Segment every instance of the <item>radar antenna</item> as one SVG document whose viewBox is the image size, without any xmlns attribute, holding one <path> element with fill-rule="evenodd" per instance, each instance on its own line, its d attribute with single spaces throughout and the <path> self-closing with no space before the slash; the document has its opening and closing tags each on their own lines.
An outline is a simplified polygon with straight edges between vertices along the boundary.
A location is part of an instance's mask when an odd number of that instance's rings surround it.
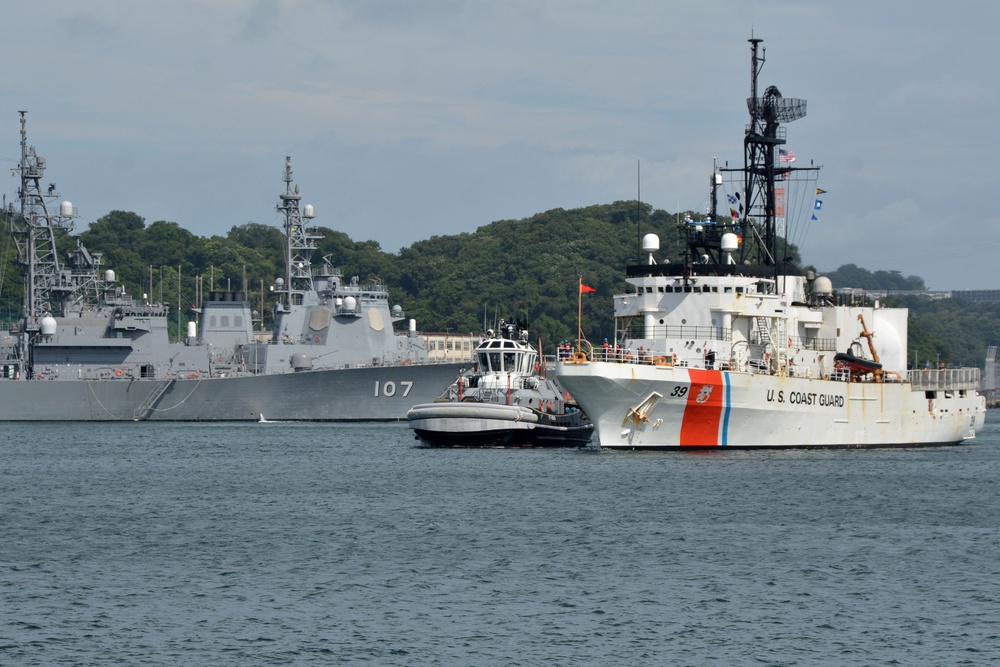
<svg viewBox="0 0 1000 667">
<path fill-rule="evenodd" d="M 89 254 L 78 240 L 77 249 L 70 257 L 69 269 L 61 266 L 57 253 L 57 239 L 73 230 L 77 212 L 70 202 L 63 201 L 56 207 L 51 205 L 58 197 L 55 183 L 49 183 L 43 189 L 42 182 L 46 167 L 46 159 L 37 154 L 34 146 L 28 145 L 26 123 L 27 111 L 19 111 L 21 130 L 21 158 L 15 170 L 21 177 L 18 191 L 19 211 L 11 201 L 4 212 L 18 252 L 18 261 L 22 266 L 24 277 L 24 314 L 30 326 L 34 319 L 49 313 L 65 314 L 75 308 L 79 308 L 85 299 L 95 299 L 101 287 L 95 271 L 102 261 L 99 253 Z"/>
<path fill-rule="evenodd" d="M 775 181 L 777 177 L 783 177 L 793 170 L 791 166 L 782 166 L 780 159 L 776 154 L 785 143 L 785 129 L 780 126 L 806 116 L 806 99 L 783 98 L 777 87 L 769 86 L 762 97 L 758 96 L 758 76 L 765 61 L 765 50 L 759 47 L 763 39 L 751 37 L 751 96 L 746 100 L 752 121 L 747 127 L 744 141 L 745 155 L 744 190 L 747 216 L 759 220 L 763 228 L 764 239 L 755 262 L 764 265 L 776 265 L 782 261 L 784 253 L 779 253 L 777 249 L 776 216 L 777 209 Z"/>
<path fill-rule="evenodd" d="M 286 251 L 286 281 L 285 285 L 287 305 L 301 305 L 304 294 L 314 290 L 311 262 L 313 251 L 317 249 L 315 240 L 323 237 L 309 233 L 307 222 L 303 221 L 312 217 L 312 207 L 307 205 L 305 215 L 300 209 L 301 196 L 297 185 L 292 185 L 291 157 L 286 155 L 286 166 L 283 179 L 286 184 L 286 192 L 280 196 L 280 202 L 275 208 L 285 215 Z"/>
</svg>

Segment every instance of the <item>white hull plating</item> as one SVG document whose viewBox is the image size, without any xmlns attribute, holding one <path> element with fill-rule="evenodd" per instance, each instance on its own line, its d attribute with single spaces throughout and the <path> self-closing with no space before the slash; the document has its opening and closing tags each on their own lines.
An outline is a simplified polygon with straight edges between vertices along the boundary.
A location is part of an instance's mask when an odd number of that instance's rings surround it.
<svg viewBox="0 0 1000 667">
<path fill-rule="evenodd" d="M 690 368 L 607 362 L 562 363 L 558 377 L 596 422 L 599 445 L 606 448 L 657 449 L 696 447 L 764 448 L 773 447 L 872 447 L 956 444 L 973 437 L 985 420 L 985 399 L 972 390 L 915 390 L 910 382 L 854 382 Z"/>
</svg>

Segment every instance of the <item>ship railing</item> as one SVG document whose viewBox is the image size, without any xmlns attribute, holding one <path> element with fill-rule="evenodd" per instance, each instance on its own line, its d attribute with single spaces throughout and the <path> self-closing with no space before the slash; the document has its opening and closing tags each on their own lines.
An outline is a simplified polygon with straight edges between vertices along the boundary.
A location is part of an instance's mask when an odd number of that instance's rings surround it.
<svg viewBox="0 0 1000 667">
<path fill-rule="evenodd" d="M 799 336 L 789 336 L 787 339 L 787 344 L 790 349 L 796 349 L 828 352 L 837 350 L 837 339 L 833 338 L 806 338 Z M 754 344 L 762 344 L 759 334 L 755 329 L 751 334 L 751 338 L 750 342 Z"/>
<path fill-rule="evenodd" d="M 471 390 L 476 393 L 470 393 L 471 396 L 475 396 L 478 400 L 484 403 L 499 404 L 508 404 L 515 405 L 517 402 L 513 396 L 515 389 L 512 385 L 510 392 L 505 388 L 481 388 L 477 390 Z"/>
<path fill-rule="evenodd" d="M 907 371 L 907 378 L 910 382 L 914 390 L 930 391 L 943 390 L 976 390 L 980 387 L 981 375 L 981 368 L 946 368 L 944 369 L 921 369 Z"/>
<path fill-rule="evenodd" d="M 804 338 L 797 336 L 792 336 L 790 339 L 790 347 L 800 349 L 819 351 L 836 351 L 837 347 L 837 338 Z"/>
<path fill-rule="evenodd" d="M 724 341 L 732 340 L 732 329 L 723 327 L 684 325 L 656 325 L 648 327 L 641 324 L 635 324 L 623 330 L 623 337 L 633 339 L 650 339 L 654 340 L 669 339 L 702 339 Z"/>
<path fill-rule="evenodd" d="M 675 354 L 664 354 L 653 350 L 612 348 L 595 348 L 589 360 L 594 361 L 602 361 L 614 363 L 620 363 L 655 366 L 688 366 L 688 361 L 681 359 Z"/>
</svg>

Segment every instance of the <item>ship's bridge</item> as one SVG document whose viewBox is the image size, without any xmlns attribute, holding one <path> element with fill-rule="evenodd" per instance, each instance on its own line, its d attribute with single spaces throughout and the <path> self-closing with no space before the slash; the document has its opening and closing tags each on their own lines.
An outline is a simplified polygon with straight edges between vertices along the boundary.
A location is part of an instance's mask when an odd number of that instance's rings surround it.
<svg viewBox="0 0 1000 667">
<path fill-rule="evenodd" d="M 475 357 L 483 373 L 516 373 L 527 374 L 532 372 L 532 367 L 537 356 L 536 352 L 531 348 L 511 340 L 494 338 L 483 341 L 477 349 Z"/>
</svg>

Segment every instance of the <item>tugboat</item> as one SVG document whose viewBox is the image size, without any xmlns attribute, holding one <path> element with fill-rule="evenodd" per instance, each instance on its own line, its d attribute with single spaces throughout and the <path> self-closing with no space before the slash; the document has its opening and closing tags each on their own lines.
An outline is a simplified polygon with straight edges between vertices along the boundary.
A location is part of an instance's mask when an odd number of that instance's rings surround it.
<svg viewBox="0 0 1000 667">
<path fill-rule="evenodd" d="M 747 101 L 750 117 L 744 140 L 744 168 L 714 171 L 712 207 L 724 171 L 736 172 L 733 216 L 701 222 L 687 221 L 678 226 L 688 251 L 681 261 L 657 263 L 659 237 L 648 233 L 641 242 L 648 259 L 627 267 L 626 278 L 632 289 L 614 297 L 615 337 L 622 349 L 644 349 L 645 356 L 600 358 L 581 339 L 576 353 L 558 365 L 557 377 L 597 424 L 597 439 L 601 448 L 628 449 L 840 447 L 897 447 L 959 444 L 971 440 L 984 425 L 986 409 L 978 368 L 907 370 L 907 310 L 835 293 L 830 279 L 800 270 L 790 262 L 778 225 L 782 188 L 815 167 L 794 168 L 785 150 L 785 123 L 805 116 L 805 100 L 784 98 L 774 85 L 757 95 L 757 78 L 764 60 L 759 39 L 751 39 L 751 96 Z"/>
<path fill-rule="evenodd" d="M 56 252 L 58 237 L 71 231 L 77 210 L 69 201 L 58 202 L 55 184 L 42 185 L 46 162 L 27 141 L 26 112 L 22 111 L 18 201 L 2 210 L 14 240 L 25 279 L 23 318 L 0 336 L 0 421 L 257 421 L 261 414 L 283 421 L 402 420 L 414 402 L 432 400 L 468 361 L 433 363 L 413 320 L 406 321 L 401 306 L 389 306 L 387 289 L 379 282 L 344 277 L 325 257 L 319 267 L 312 261 L 317 237 L 312 230 L 313 206 L 301 204 L 302 195 L 292 181 L 291 158 L 285 158 L 284 188 L 276 208 L 284 217 L 286 274 L 274 280 L 271 296 L 275 325 L 270 333 L 254 331 L 254 315 L 246 290 L 212 291 L 195 311 L 200 318 L 187 324 L 186 338 L 172 343 L 168 337 L 169 306 L 131 295 L 112 270 L 103 268 L 101 253 L 88 251 L 80 242 L 64 263 Z"/>
<path fill-rule="evenodd" d="M 458 377 L 435 402 L 416 405 L 409 410 L 407 418 L 418 439 L 428 446 L 498 447 L 503 446 L 538 447 L 586 447 L 589 443 L 595 426 L 557 380 L 542 376 L 538 352 L 530 345 L 526 323 L 501 321 L 496 332 L 489 328 L 474 352 L 472 368 Z"/>
</svg>

